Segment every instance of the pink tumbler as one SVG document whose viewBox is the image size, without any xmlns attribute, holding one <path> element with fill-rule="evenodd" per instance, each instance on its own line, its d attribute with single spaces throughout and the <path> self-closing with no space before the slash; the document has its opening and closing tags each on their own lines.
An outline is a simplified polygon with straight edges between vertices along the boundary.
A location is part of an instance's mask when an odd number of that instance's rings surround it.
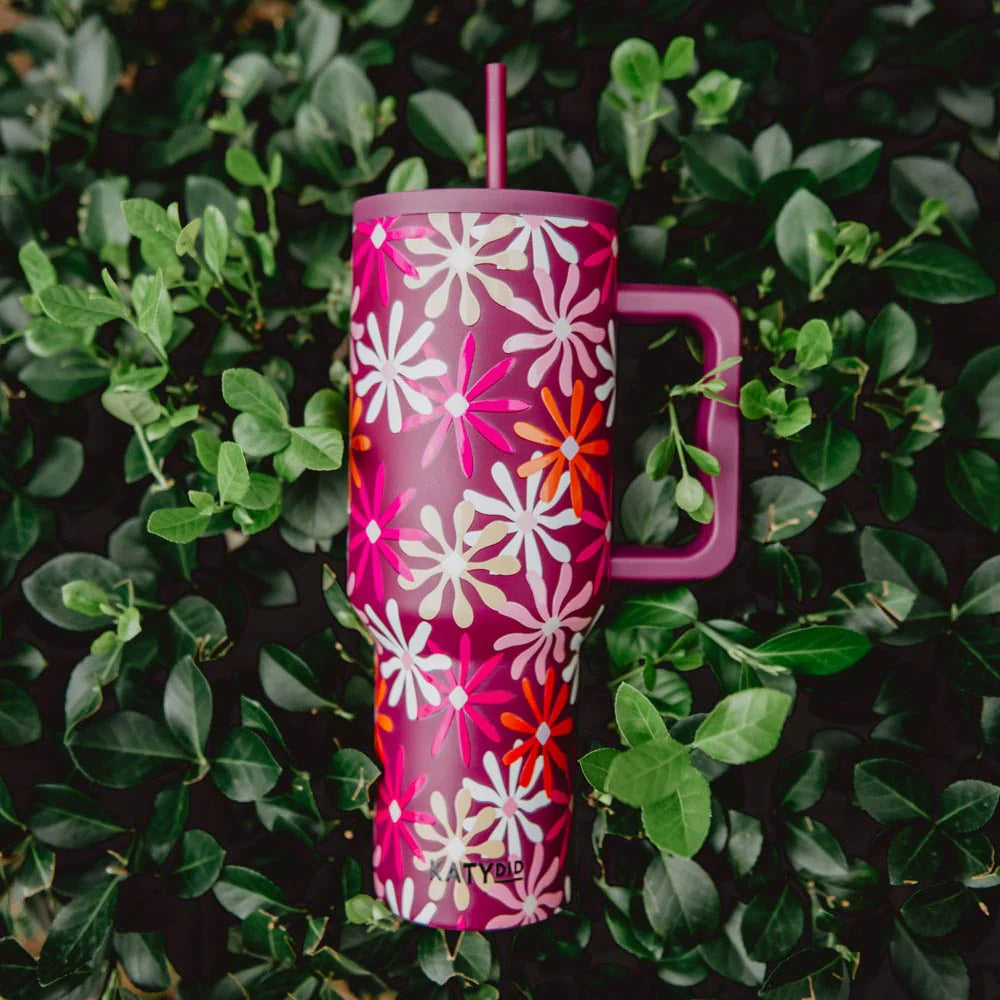
<svg viewBox="0 0 1000 1000">
<path fill-rule="evenodd" d="M 354 208 L 348 555 L 348 593 L 376 643 L 375 745 L 383 770 L 375 807 L 375 891 L 398 916 L 435 927 L 477 930 L 504 928 L 545 919 L 569 899 L 566 859 L 572 819 L 573 717 L 582 640 L 607 600 L 610 579 L 665 581 L 711 577 L 730 563 L 736 543 L 738 435 L 737 411 L 707 400 L 701 401 L 695 441 L 718 456 L 723 472 L 705 483 L 715 502 L 715 519 L 685 548 L 612 547 L 612 435 L 615 405 L 615 324 L 686 320 L 703 336 L 706 371 L 739 352 L 738 313 L 718 290 L 617 284 L 617 209 L 595 198 L 504 188 L 503 67 L 488 67 L 488 189 L 440 189 L 361 198 Z M 738 396 L 738 367 L 725 372 L 727 399 Z"/>
</svg>

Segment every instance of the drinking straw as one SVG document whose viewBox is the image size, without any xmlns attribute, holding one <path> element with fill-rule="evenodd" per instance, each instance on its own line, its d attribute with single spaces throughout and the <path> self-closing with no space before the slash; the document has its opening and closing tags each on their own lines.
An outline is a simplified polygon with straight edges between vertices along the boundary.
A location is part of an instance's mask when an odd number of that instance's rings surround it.
<svg viewBox="0 0 1000 1000">
<path fill-rule="evenodd" d="M 506 134 L 506 66 L 502 63 L 491 63 L 486 66 L 486 183 L 488 188 L 502 188 L 506 186 L 507 161 Z"/>
</svg>

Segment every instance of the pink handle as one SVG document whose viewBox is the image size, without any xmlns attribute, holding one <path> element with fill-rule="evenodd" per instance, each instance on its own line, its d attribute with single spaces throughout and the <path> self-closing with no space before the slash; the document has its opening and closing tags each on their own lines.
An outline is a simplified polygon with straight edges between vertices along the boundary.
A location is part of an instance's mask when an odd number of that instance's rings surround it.
<svg viewBox="0 0 1000 1000">
<path fill-rule="evenodd" d="M 611 557 L 611 577 L 623 580 L 667 582 L 711 578 L 727 568 L 736 551 L 738 507 L 739 409 L 701 397 L 697 412 L 694 444 L 718 457 L 722 472 L 714 478 L 699 472 L 699 478 L 716 505 L 713 521 L 701 527 L 693 541 L 682 547 L 616 546 Z M 641 323 L 670 318 L 689 322 L 703 339 L 705 371 L 709 371 L 740 352 L 739 314 L 730 299 L 717 289 L 629 284 L 619 286 L 616 313 L 625 323 Z M 726 389 L 719 394 L 735 403 L 739 396 L 739 365 L 718 376 L 726 381 Z"/>
</svg>

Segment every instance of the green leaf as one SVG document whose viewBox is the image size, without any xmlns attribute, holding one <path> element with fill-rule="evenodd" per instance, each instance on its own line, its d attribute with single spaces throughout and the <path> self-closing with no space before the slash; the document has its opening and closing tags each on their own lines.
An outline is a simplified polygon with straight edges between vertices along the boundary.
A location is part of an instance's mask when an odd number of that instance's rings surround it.
<svg viewBox="0 0 1000 1000">
<path fill-rule="evenodd" d="M 331 471 L 341 467 L 344 449 L 343 437 L 339 430 L 323 427 L 305 427 L 291 427 L 291 443 L 292 451 L 305 468 L 320 471 Z"/>
<path fill-rule="evenodd" d="M 218 656 L 218 650 L 224 648 L 228 637 L 226 624 L 217 608 L 204 598 L 190 593 L 174 604 L 168 612 L 171 630 L 175 638 L 176 657 L 190 655 L 196 660 L 210 659 L 213 655 Z"/>
<path fill-rule="evenodd" d="M 661 75 L 663 80 L 668 81 L 682 78 L 690 74 L 693 70 L 695 57 L 695 40 L 689 36 L 676 36 L 670 42 L 664 54 L 661 66 Z"/>
<path fill-rule="evenodd" d="M 108 369 L 87 352 L 68 350 L 51 357 L 34 358 L 19 371 L 19 379 L 32 393 L 50 402 L 68 402 L 79 398 L 102 386 L 108 380 Z"/>
<path fill-rule="evenodd" d="M 629 805 L 643 806 L 664 798 L 674 790 L 689 765 L 687 748 L 666 735 L 628 750 L 615 757 L 609 768 L 606 786 L 607 792 Z"/>
<path fill-rule="evenodd" d="M 595 789 L 602 792 L 606 790 L 607 777 L 611 762 L 619 752 L 612 748 L 602 747 L 589 752 L 579 759 L 579 763 L 585 777 Z"/>
<path fill-rule="evenodd" d="M 962 590 L 959 606 L 959 614 L 986 615 L 1000 613 L 1000 556 L 994 556 L 980 564 L 967 580 Z"/>
<path fill-rule="evenodd" d="M 205 208 L 203 242 L 205 263 L 215 276 L 220 277 L 224 269 L 228 252 L 229 236 L 227 222 L 221 210 L 216 205 L 210 205 Z"/>
<path fill-rule="evenodd" d="M 44 987 L 76 973 L 92 968 L 103 958 L 112 930 L 112 922 L 118 899 L 118 878 L 112 878 L 96 885 L 74 898 L 57 913 L 41 951 L 38 964 L 38 980 Z"/>
<path fill-rule="evenodd" d="M 796 754 L 783 761 L 774 780 L 773 791 L 776 804 L 779 808 L 787 809 L 793 812 L 804 812 L 813 806 L 823 796 L 829 776 L 829 764 L 827 755 L 819 750 L 808 750 Z"/>
<path fill-rule="evenodd" d="M 59 784 L 43 784 L 36 786 L 34 801 L 26 825 L 38 839 L 55 848 L 77 849 L 91 847 L 124 831 L 107 810 L 90 797 L 68 786 Z"/>
<path fill-rule="evenodd" d="M 815 286 L 830 262 L 819 252 L 816 233 L 824 234 L 832 240 L 836 234 L 835 218 L 825 203 L 804 188 L 799 188 L 785 204 L 777 218 L 775 229 L 775 237 L 778 253 L 782 261 L 799 280 L 811 287 Z"/>
<path fill-rule="evenodd" d="M 213 475 L 217 473 L 219 455 L 221 448 L 221 441 L 217 435 L 208 431 L 197 429 L 191 435 L 198 461 L 204 469 Z"/>
<path fill-rule="evenodd" d="M 144 836 L 144 844 L 146 852 L 153 863 L 160 865 L 164 863 L 182 832 L 188 817 L 190 805 L 189 785 L 179 783 L 172 785 L 168 785 L 160 790 L 154 799 L 152 811 Z"/>
<path fill-rule="evenodd" d="M 628 683 L 622 683 L 617 690 L 615 698 L 615 718 L 625 746 L 633 747 L 668 735 L 662 716 L 648 698 Z"/>
<path fill-rule="evenodd" d="M 797 952 L 778 964 L 767 978 L 759 994 L 761 1000 L 802 1000 L 808 996 L 811 1000 L 846 1000 L 845 991 L 850 980 L 850 969 L 842 956 L 831 948 L 810 947 Z"/>
<path fill-rule="evenodd" d="M 246 494 L 250 486 L 249 474 L 243 453 L 238 444 L 231 442 L 223 442 L 220 447 L 217 473 L 220 503 L 238 503 Z"/>
<path fill-rule="evenodd" d="M 266 187 L 268 179 L 257 158 L 252 151 L 243 147 L 232 146 L 226 150 L 225 159 L 225 165 L 227 173 L 240 184 L 251 187 Z M 207 229 L 208 221 L 206 209 L 205 224 Z"/>
<path fill-rule="evenodd" d="M 767 688 L 756 688 L 738 692 L 722 699 L 698 727 L 692 744 L 714 759 L 733 764 L 741 764 L 766 756 L 775 748 L 793 699 L 785 692 Z"/>
<path fill-rule="evenodd" d="M 718 893 L 710 877 L 700 865 L 689 859 L 661 853 L 648 867 L 643 879 L 642 895 L 647 917 L 656 934 L 669 940 L 680 938 L 686 940 L 704 939 L 718 927 L 720 918 L 720 905 Z"/>
<path fill-rule="evenodd" d="M 752 155 L 762 182 L 775 175 L 787 171 L 791 165 L 793 148 L 791 140 L 786 130 L 779 122 L 775 122 L 757 135 L 752 146 Z"/>
<path fill-rule="evenodd" d="M 251 369 L 243 368 L 235 368 L 224 371 L 222 377 L 222 391 L 225 402 L 234 409 L 251 414 L 269 422 L 283 426 L 287 426 L 287 412 L 273 387 L 267 378 Z"/>
<path fill-rule="evenodd" d="M 170 673 L 165 687 L 163 705 L 165 721 L 175 739 L 196 758 L 203 758 L 212 719 L 213 700 L 211 687 L 190 656 L 184 656 L 177 661 Z"/>
<path fill-rule="evenodd" d="M 726 845 L 726 853 L 736 875 L 741 877 L 751 871 L 759 859 L 763 844 L 763 831 L 761 821 L 754 817 L 730 808 L 728 812 L 729 835 Z"/>
<path fill-rule="evenodd" d="M 677 586 L 668 590 L 653 594 L 639 595 L 626 599 L 616 620 L 616 626 L 624 630 L 659 629 L 675 629 L 692 624 L 698 618 L 698 607 L 694 597 L 686 587 Z"/>
<path fill-rule="evenodd" d="M 474 119 L 463 103 L 452 95 L 440 90 L 430 89 L 413 94 L 407 101 L 406 112 L 406 124 L 413 136 L 430 151 L 438 156 L 468 165 L 478 148 L 479 136 Z"/>
<path fill-rule="evenodd" d="M 163 992 L 171 986 L 171 976 L 165 952 L 165 935 L 161 932 L 130 932 L 128 933 L 116 933 L 114 937 L 114 947 L 119 956 L 123 968 L 131 983 L 140 989 L 150 992 Z"/>
<path fill-rule="evenodd" d="M 794 161 L 794 168 L 811 170 L 823 186 L 824 193 L 831 198 L 841 197 L 866 188 L 875 175 L 881 156 L 883 145 L 881 141 L 864 138 L 851 139 L 839 138 L 823 142 L 806 149 Z"/>
<path fill-rule="evenodd" d="M 221 792 L 233 801 L 246 802 L 259 800 L 273 788 L 281 774 L 281 768 L 262 739 L 251 729 L 239 726 L 231 730 L 212 760 L 212 779 Z"/>
<path fill-rule="evenodd" d="M 749 150 L 738 140 L 732 136 L 721 133 L 695 133 L 681 140 L 685 162 L 697 187 L 709 198 L 728 203 L 748 201 L 758 187 L 757 170 Z"/>
<path fill-rule="evenodd" d="M 168 508 L 154 509 L 147 521 L 147 528 L 150 533 L 176 543 L 183 544 L 193 541 L 202 535 L 209 523 L 211 517 L 194 507 Z"/>
<path fill-rule="evenodd" d="M 247 456 L 254 457 L 262 457 L 273 454 L 284 448 L 290 443 L 291 438 L 290 431 L 273 422 L 248 413 L 239 413 L 233 423 L 233 438 Z"/>
<path fill-rule="evenodd" d="M 916 890 L 902 905 L 900 913 L 910 931 L 922 937 L 939 937 L 952 933 L 957 927 L 970 901 L 969 892 L 965 887 L 951 883 L 941 883 Z"/>
<path fill-rule="evenodd" d="M 768 0 L 767 9 L 777 22 L 790 30 L 804 34 L 812 33 L 830 5 L 830 0 Z"/>
<path fill-rule="evenodd" d="M 935 945 L 925 941 L 918 942 L 906 929 L 901 921 L 894 920 L 889 946 L 890 960 L 897 979 L 915 1000 L 968 1000 L 970 993 L 970 983 L 967 969 L 963 960 L 953 947 Z"/>
<path fill-rule="evenodd" d="M 337 140 L 349 146 L 362 159 L 374 139 L 377 95 L 374 88 L 362 69 L 355 60 L 342 56 L 335 56 L 317 78 L 312 89 L 312 102 L 328 120 Z"/>
<path fill-rule="evenodd" d="M 967 302 L 994 295 L 996 290 L 995 282 L 973 258 L 944 243 L 930 241 L 916 243 L 904 249 L 885 263 L 884 267 L 890 270 L 898 292 L 920 300 L 942 304 Z"/>
<path fill-rule="evenodd" d="M 945 466 L 945 479 L 952 498 L 968 515 L 995 532 L 1000 530 L 1000 509 L 995 502 L 1000 490 L 1000 464 L 987 452 L 975 449 L 951 449 L 948 453 Z"/>
<path fill-rule="evenodd" d="M 1 777 L 0 777 L 0 825 L 9 825 L 24 829 L 24 825 L 17 818 L 12 797 L 9 790 Z"/>
<path fill-rule="evenodd" d="M 18 261 L 33 294 L 38 295 L 46 289 L 55 285 L 58 279 L 55 268 L 36 241 L 32 240 L 21 246 L 18 252 Z"/>
<path fill-rule="evenodd" d="M 672 477 L 663 478 L 659 481 L 654 481 L 646 473 L 639 473 L 628 486 L 623 494 L 620 509 L 620 518 L 623 532 L 627 540 L 640 544 L 663 544 L 675 530 L 678 522 L 677 508 L 674 502 L 676 482 Z"/>
<path fill-rule="evenodd" d="M 819 490 L 825 492 L 843 483 L 855 472 L 861 459 L 862 449 L 860 439 L 853 431 L 830 419 L 814 423 L 799 433 L 797 440 L 790 443 L 789 454 L 797 469 L 805 479 Z"/>
<path fill-rule="evenodd" d="M 911 316 L 895 303 L 890 303 L 879 312 L 869 329 L 866 340 L 866 357 L 876 375 L 876 384 L 880 385 L 889 379 L 905 370 L 914 357 L 918 342 L 916 326 Z"/>
<path fill-rule="evenodd" d="M 790 631 L 774 636 L 754 648 L 753 653 L 755 658 L 774 666 L 781 666 L 794 672 L 808 675 L 823 676 L 837 673 L 857 663 L 871 648 L 871 641 L 867 636 L 849 629 L 833 626 L 816 625 Z"/>
<path fill-rule="evenodd" d="M 722 933 L 699 946 L 699 952 L 709 967 L 728 980 L 733 980 L 748 986 L 758 986 L 762 983 L 766 969 L 765 963 L 758 963 L 749 958 L 743 945 L 740 929 L 744 908 L 743 904 L 737 903 L 726 922 Z"/>
<path fill-rule="evenodd" d="M 361 751 L 351 748 L 343 748 L 333 754 L 327 773 L 328 780 L 332 783 L 334 801 L 337 808 L 348 810 L 363 808 L 368 805 L 370 788 L 379 775 L 379 768 Z"/>
<path fill-rule="evenodd" d="M 708 780 L 691 764 L 681 770 L 679 779 L 674 789 L 663 798 L 642 807 L 642 821 L 644 830 L 652 843 L 661 850 L 683 857 L 692 857 L 703 845 L 708 835 L 711 821 L 711 793 Z"/>
<path fill-rule="evenodd" d="M 11 901 L 16 904 L 21 903 L 32 896 L 51 888 L 55 872 L 55 854 L 34 839 L 30 839 L 20 865 L 17 870 L 11 890 Z"/>
<path fill-rule="evenodd" d="M 84 466 L 84 446 L 74 438 L 58 435 L 53 438 L 49 447 L 42 459 L 33 468 L 31 477 L 25 488 L 25 493 L 34 498 L 61 498 L 77 483 Z"/>
<path fill-rule="evenodd" d="M 844 876 L 848 870 L 847 859 L 838 841 L 824 824 L 807 816 L 797 816 L 785 822 L 786 839 L 784 844 L 788 859 L 795 869 L 820 877 L 835 878 Z"/>
<path fill-rule="evenodd" d="M 0 552 L 15 562 L 30 552 L 39 539 L 41 528 L 37 506 L 19 496 L 14 496 L 0 515 Z"/>
<path fill-rule="evenodd" d="M 259 674 L 264 691 L 273 703 L 287 711 L 305 712 L 333 708 L 337 705 L 320 694 L 318 680 L 306 662 L 289 650 L 277 644 L 266 644 L 261 648 L 259 658 Z"/>
<path fill-rule="evenodd" d="M 659 55 L 655 47 L 649 42 L 639 38 L 629 38 L 619 44 L 612 53 L 610 63 L 611 78 L 637 101 L 655 101 L 659 93 L 661 80 L 661 68 Z"/>
<path fill-rule="evenodd" d="M 0 678 L 0 749 L 24 746 L 40 739 L 42 735 L 41 718 L 31 696 L 20 687 L 5 679 Z"/>
<path fill-rule="evenodd" d="M 43 290 L 38 296 L 40 304 L 50 318 L 65 326 L 74 328 L 99 326 L 114 319 L 125 319 L 128 313 L 120 303 L 108 297 L 89 293 L 80 289 L 56 285 Z"/>
<path fill-rule="evenodd" d="M 219 878 L 212 887 L 214 895 L 222 907 L 242 920 L 258 909 L 263 908 L 279 914 L 290 910 L 284 892 L 272 881 L 253 869 L 231 865 L 224 868 Z"/>
<path fill-rule="evenodd" d="M 108 592 L 127 577 L 126 573 L 108 559 L 88 553 L 64 553 L 48 561 L 22 582 L 22 589 L 29 603 L 46 620 L 61 628 L 73 631 L 91 631 L 111 625 L 111 618 L 106 616 L 98 618 L 80 614 L 67 608 L 63 603 L 62 586 L 74 580 L 86 580 Z"/>
<path fill-rule="evenodd" d="M 868 526 L 863 529 L 860 539 L 860 553 L 865 579 L 872 581 L 883 580 L 898 584 L 916 593 L 940 594 L 947 588 L 947 574 L 944 564 L 929 544 L 918 537 L 899 531 Z"/>
<path fill-rule="evenodd" d="M 964 779 L 952 783 L 943 790 L 940 801 L 940 814 L 937 821 L 939 825 L 955 833 L 966 833 L 977 830 L 990 821 L 1000 801 L 1000 787 L 984 781 L 972 779 Z"/>
<path fill-rule="evenodd" d="M 754 540 L 763 544 L 787 539 L 802 533 L 817 519 L 826 499 L 822 494 L 797 478 L 789 476 L 768 476 L 751 483 L 748 490 L 751 513 L 749 532 Z"/>
<path fill-rule="evenodd" d="M 742 938 L 748 954 L 752 959 L 768 962 L 775 961 L 787 955 L 801 936 L 804 928 L 804 914 L 800 903 L 787 884 L 780 887 L 766 888 L 752 898 L 743 914 L 741 925 Z"/>
<path fill-rule="evenodd" d="M 406 191 L 423 190 L 429 186 L 429 178 L 427 168 L 423 158 L 416 156 L 412 156 L 404 159 L 397 163 L 391 172 L 386 183 L 386 193 Z"/>
<path fill-rule="evenodd" d="M 890 199 L 893 208 L 908 225 L 915 227 L 919 223 L 922 204 L 929 198 L 940 199 L 947 205 L 945 220 L 965 244 L 969 246 L 969 236 L 979 217 L 980 211 L 974 188 L 963 175 L 945 160 L 922 156 L 902 156 L 892 160 L 889 175 Z"/>
<path fill-rule="evenodd" d="M 181 840 L 180 859 L 178 866 L 171 873 L 176 885 L 177 895 L 183 899 L 192 899 L 201 896 L 214 885 L 222 870 L 226 852 L 210 834 L 200 829 L 192 829 L 185 832 Z"/>
<path fill-rule="evenodd" d="M 944 841 L 937 828 L 927 823 L 914 823 L 905 826 L 897 832 L 890 843 L 887 855 L 887 865 L 890 885 L 909 884 L 927 879 L 934 876 L 941 864 L 943 853 Z"/>
<path fill-rule="evenodd" d="M 933 808 L 933 801 L 930 788 L 921 774 L 913 766 L 898 760 L 885 758 L 876 758 L 857 763 L 854 770 L 854 795 L 857 802 L 868 814 L 881 823 L 890 823 L 916 819 L 929 819 Z"/>
<path fill-rule="evenodd" d="M 172 765 L 189 759 L 188 753 L 173 739 L 168 731 L 153 719 L 132 711 L 123 711 L 112 715 L 105 716 L 73 730 L 66 738 L 66 746 L 77 765 L 91 779 L 112 788 L 129 788 L 146 781 Z"/>
<path fill-rule="evenodd" d="M 99 617 L 106 613 L 101 610 L 101 605 L 106 604 L 110 598 L 105 590 L 87 580 L 72 580 L 64 584 L 61 591 L 63 603 L 70 610 L 89 617 Z"/>
</svg>

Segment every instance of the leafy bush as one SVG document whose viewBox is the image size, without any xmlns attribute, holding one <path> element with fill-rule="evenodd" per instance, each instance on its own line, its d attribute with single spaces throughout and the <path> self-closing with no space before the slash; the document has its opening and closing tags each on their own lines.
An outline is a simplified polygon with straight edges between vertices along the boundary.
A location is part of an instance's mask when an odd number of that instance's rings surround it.
<svg viewBox="0 0 1000 1000">
<path fill-rule="evenodd" d="M 769 2 L 734 17 L 735 5 L 498 0 L 477 6 L 373 0 L 347 7 L 312 0 L 173 0 L 152 4 L 41 0 L 28 12 L 0 8 L 6 62 L 0 70 L 0 223 L 5 235 L 0 296 L 0 584 L 0 871 L 5 881 L 0 991 L 12 1000 L 162 997 L 509 996 L 755 996 L 776 1000 L 902 995 L 922 1000 L 992 995 L 983 959 L 998 883 L 992 833 L 1000 736 L 1000 512 L 1000 351 L 992 341 L 998 144 L 986 4 Z M 346 396 L 350 210 L 359 193 L 481 181 L 485 147 L 476 122 L 481 64 L 491 57 L 509 64 L 511 182 L 603 197 L 621 206 L 623 278 L 718 285 L 738 298 L 744 316 L 746 445 L 743 542 L 735 567 L 699 588 L 620 590 L 586 645 L 579 728 L 586 738 L 576 820 L 578 894 L 565 914 L 514 933 L 451 935 L 401 922 L 368 895 L 373 669 L 370 642 L 340 589 L 346 492 L 345 441 L 356 432 Z M 719 388 L 712 375 L 687 384 L 686 332 L 674 330 L 620 360 L 620 530 L 630 541 L 679 543 L 712 514 L 696 472 L 717 472 L 715 458 L 689 446 L 688 403 Z"/>
</svg>

